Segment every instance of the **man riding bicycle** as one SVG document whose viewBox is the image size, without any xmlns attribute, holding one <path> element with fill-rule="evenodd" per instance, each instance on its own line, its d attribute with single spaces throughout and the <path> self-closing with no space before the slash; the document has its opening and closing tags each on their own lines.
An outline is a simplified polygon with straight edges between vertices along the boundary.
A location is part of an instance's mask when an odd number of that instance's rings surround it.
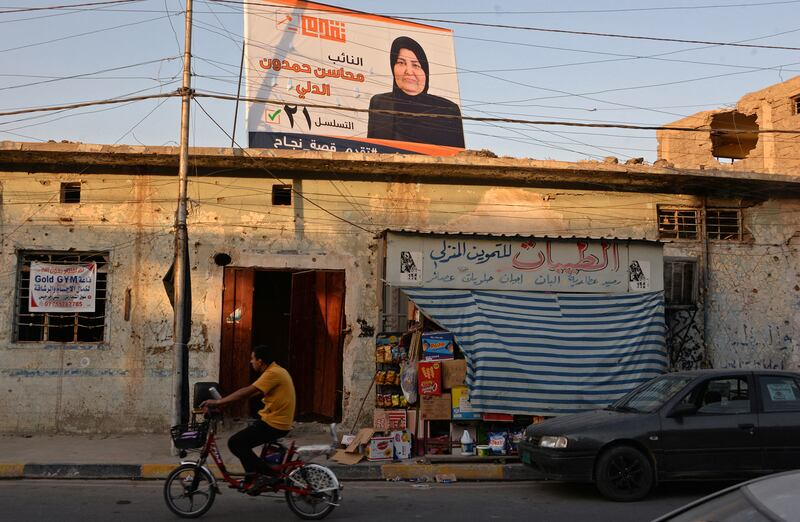
<svg viewBox="0 0 800 522">
<path fill-rule="evenodd" d="M 235 456 L 239 458 L 245 471 L 245 476 L 241 487 L 250 494 L 256 495 L 263 489 L 274 484 L 278 479 L 274 470 L 253 452 L 254 447 L 281 439 L 291 430 L 294 420 L 296 397 L 292 379 L 288 371 L 277 364 L 267 345 L 254 346 L 251 355 L 251 366 L 260 375 L 253 383 L 219 399 L 208 399 L 200 405 L 204 408 L 224 407 L 229 404 L 250 398 L 257 395 L 263 395 L 262 401 L 265 406 L 258 412 L 260 420 L 234 434 L 228 441 L 228 447 Z"/>
</svg>

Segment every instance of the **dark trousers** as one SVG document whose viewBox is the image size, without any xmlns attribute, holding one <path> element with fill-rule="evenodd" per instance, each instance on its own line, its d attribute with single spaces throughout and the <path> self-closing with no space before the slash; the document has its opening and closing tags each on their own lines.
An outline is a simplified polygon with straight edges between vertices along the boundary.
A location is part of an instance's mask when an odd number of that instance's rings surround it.
<svg viewBox="0 0 800 522">
<path fill-rule="evenodd" d="M 262 421 L 259 421 L 254 424 L 234 434 L 228 441 L 228 447 L 235 456 L 239 458 L 242 463 L 245 472 L 251 474 L 256 472 L 264 474 L 273 474 L 272 470 L 268 464 L 252 451 L 252 448 L 269 442 L 273 442 L 289 433 L 288 430 L 280 430 L 273 427 Z"/>
</svg>

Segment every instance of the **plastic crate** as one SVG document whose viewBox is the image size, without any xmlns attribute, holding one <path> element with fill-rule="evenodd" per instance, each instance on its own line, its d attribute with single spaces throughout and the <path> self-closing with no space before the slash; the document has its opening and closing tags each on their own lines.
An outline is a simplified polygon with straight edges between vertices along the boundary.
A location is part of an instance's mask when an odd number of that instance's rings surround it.
<svg viewBox="0 0 800 522">
<path fill-rule="evenodd" d="M 206 441 L 208 430 L 208 423 L 194 423 L 186 425 L 186 424 L 171 427 L 171 436 L 175 447 L 179 449 L 189 449 L 202 447 Z"/>
</svg>

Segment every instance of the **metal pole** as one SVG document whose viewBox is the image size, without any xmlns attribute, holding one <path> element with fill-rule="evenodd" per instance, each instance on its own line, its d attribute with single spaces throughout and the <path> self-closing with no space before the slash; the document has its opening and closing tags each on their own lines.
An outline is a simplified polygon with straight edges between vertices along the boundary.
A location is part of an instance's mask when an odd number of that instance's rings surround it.
<svg viewBox="0 0 800 522">
<path fill-rule="evenodd" d="M 243 41 L 242 53 L 241 56 L 240 67 L 237 90 L 237 97 L 235 107 L 234 119 L 233 123 L 233 127 L 231 135 L 231 148 L 234 148 L 235 144 L 235 137 L 239 103 L 242 77 L 243 66 L 245 54 L 245 41 Z"/>
<path fill-rule="evenodd" d="M 176 215 L 174 277 L 175 289 L 174 302 L 174 379 L 173 402 L 173 425 L 185 423 L 189 420 L 188 401 L 188 353 L 189 321 L 191 310 L 188 277 L 188 240 L 187 219 L 188 167 L 189 153 L 188 149 L 190 104 L 192 93 L 190 85 L 191 59 L 192 0 L 186 0 L 184 68 L 183 72 L 180 149 L 179 164 L 179 195 Z"/>
</svg>

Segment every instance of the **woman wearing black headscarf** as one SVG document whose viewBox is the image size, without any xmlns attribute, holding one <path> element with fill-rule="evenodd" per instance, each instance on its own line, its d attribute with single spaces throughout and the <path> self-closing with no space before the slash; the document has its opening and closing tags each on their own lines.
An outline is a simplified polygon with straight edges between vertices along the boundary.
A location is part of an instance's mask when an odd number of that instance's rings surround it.
<svg viewBox="0 0 800 522">
<path fill-rule="evenodd" d="M 429 65 L 424 50 L 416 41 L 407 37 L 399 37 L 393 42 L 390 53 L 390 64 L 393 74 L 393 92 L 375 95 L 371 98 L 367 138 L 396 140 L 464 148 L 464 137 L 460 110 L 456 104 L 444 98 L 427 93 L 429 81 Z M 393 113 L 377 113 L 373 110 L 393 111 Z M 452 118 L 436 116 L 452 116 Z"/>
</svg>

